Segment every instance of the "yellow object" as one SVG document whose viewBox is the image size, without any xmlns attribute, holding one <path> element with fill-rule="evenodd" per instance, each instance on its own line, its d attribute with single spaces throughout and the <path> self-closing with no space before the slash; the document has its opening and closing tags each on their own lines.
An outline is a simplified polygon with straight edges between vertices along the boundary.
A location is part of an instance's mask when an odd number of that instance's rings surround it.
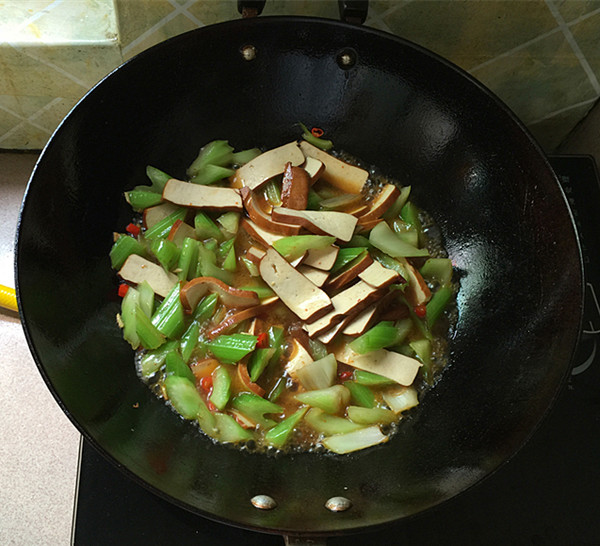
<svg viewBox="0 0 600 546">
<path fill-rule="evenodd" d="M 18 308 L 17 303 L 16 294 L 14 289 L 7 287 L 3 285 L 0 285 L 0 306 L 8 309 L 14 311 L 18 312 Z"/>
</svg>

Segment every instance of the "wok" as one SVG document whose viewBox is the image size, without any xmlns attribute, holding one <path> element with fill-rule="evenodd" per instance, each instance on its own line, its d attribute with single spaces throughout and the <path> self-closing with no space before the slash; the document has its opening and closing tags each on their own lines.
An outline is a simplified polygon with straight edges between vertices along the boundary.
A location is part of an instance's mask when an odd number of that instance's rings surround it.
<svg viewBox="0 0 600 546">
<path fill-rule="evenodd" d="M 203 28 L 163 42 L 126 63 L 98 84 L 64 120 L 41 155 L 26 192 L 20 218 L 16 248 L 17 291 L 26 337 L 40 370 L 59 404 L 85 437 L 113 463 L 155 493 L 190 511 L 225 523 L 268 532 L 321 535 L 369 529 L 416 514 L 469 488 L 508 460 L 529 437 L 553 401 L 567 373 L 580 329 L 583 293 L 581 258 L 570 212 L 555 177 L 539 147 L 511 112 L 481 85 L 449 63 L 418 46 L 377 31 L 319 19 L 278 17 L 235 21 Z M 136 376 L 131 352 L 114 321 L 120 305 L 116 292 L 117 280 L 108 260 L 113 231 L 122 230 L 131 217 L 122 192 L 145 182 L 145 166 L 150 163 L 179 178 L 205 142 L 226 137 L 236 149 L 277 146 L 298 136 L 297 121 L 322 127 L 337 146 L 413 187 L 414 200 L 435 217 L 460 278 L 458 321 L 450 341 L 450 363 L 440 380 L 387 444 L 345 456 L 310 453 L 268 456 L 214 444 L 158 400 Z M 270 511 L 257 510 L 249 500 L 258 493 L 273 496 L 278 506 Z M 350 510 L 332 514 L 323 504 L 336 495 L 352 501 Z"/>
</svg>

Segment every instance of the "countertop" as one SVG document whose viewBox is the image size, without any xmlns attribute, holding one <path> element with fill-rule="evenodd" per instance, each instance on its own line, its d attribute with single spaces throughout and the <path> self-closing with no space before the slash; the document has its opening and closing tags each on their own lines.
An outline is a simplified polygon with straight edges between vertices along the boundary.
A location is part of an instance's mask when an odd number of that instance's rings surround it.
<svg viewBox="0 0 600 546">
<path fill-rule="evenodd" d="M 17 313 L 0 309 L 0 342 L 3 354 L 0 364 L 0 391 L 4 394 L 0 422 L 0 545 L 49 545 L 58 546 L 70 544 L 70 540 L 76 482 L 80 434 L 60 409 L 44 382 L 30 353 Z M 0 153 L 0 279 L 0 284 L 14 287 L 14 241 L 19 209 L 29 176 L 37 158 L 36 154 Z"/>
</svg>

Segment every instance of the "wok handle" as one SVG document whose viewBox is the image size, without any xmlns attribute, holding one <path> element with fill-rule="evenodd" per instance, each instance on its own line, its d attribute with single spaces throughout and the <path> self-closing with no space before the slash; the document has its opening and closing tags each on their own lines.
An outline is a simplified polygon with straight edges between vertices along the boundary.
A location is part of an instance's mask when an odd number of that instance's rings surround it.
<svg viewBox="0 0 600 546">
<path fill-rule="evenodd" d="M 327 540 L 325 537 L 312 537 L 289 535 L 284 535 L 285 546 L 326 546 Z"/>
<path fill-rule="evenodd" d="M 338 0 L 340 18 L 343 22 L 360 25 L 364 23 L 367 17 L 369 0 Z M 238 0 L 237 5 L 238 11 L 244 18 L 255 17 L 261 14 L 265 6 L 266 0 Z"/>
</svg>

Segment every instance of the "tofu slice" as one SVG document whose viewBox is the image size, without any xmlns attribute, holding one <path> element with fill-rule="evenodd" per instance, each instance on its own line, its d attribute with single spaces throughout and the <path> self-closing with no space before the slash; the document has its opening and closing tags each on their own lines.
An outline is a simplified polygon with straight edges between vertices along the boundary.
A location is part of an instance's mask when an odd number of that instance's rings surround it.
<svg viewBox="0 0 600 546">
<path fill-rule="evenodd" d="M 347 213 L 336 211 L 317 211 L 299 210 L 283 207 L 274 207 L 272 213 L 272 218 L 277 222 L 284 222 L 288 224 L 301 226 L 313 233 L 320 235 L 329 235 L 346 242 L 352 238 L 358 219 L 354 216 Z"/>
<path fill-rule="evenodd" d="M 351 282 L 356 278 L 366 269 L 370 267 L 373 263 L 373 259 L 368 252 L 365 252 L 364 256 L 356 263 L 332 277 L 329 280 L 327 284 L 327 288 L 333 290 L 337 290 L 342 288 Z"/>
<path fill-rule="evenodd" d="M 218 211 L 243 211 L 243 203 L 238 191 L 232 188 L 228 188 L 208 186 L 186 182 L 174 179 L 169 179 L 164 187 L 162 196 L 164 200 L 181 206 Z"/>
<path fill-rule="evenodd" d="M 404 267 L 407 273 L 408 279 L 407 278 L 408 285 L 405 290 L 404 294 L 408 302 L 414 307 L 428 302 L 431 297 L 431 292 L 427 284 L 421 275 L 411 263 L 404 258 L 396 258 Z"/>
<path fill-rule="evenodd" d="M 280 298 L 286 306 L 302 320 L 309 322 L 315 320 L 332 309 L 333 305 L 329 296 L 298 271 L 290 264 L 273 248 L 269 248 L 260 263 L 259 270 L 262 278 L 267 284 Z"/>
<path fill-rule="evenodd" d="M 303 264 L 322 270 L 329 271 L 333 266 L 337 258 L 339 247 L 333 245 L 324 249 L 313 249 L 309 250 L 303 262 Z"/>
<path fill-rule="evenodd" d="M 249 188 L 245 187 L 239 190 L 243 201 L 244 207 L 250 218 L 254 223 L 262 229 L 276 234 L 285 236 L 298 235 L 301 229 L 299 225 L 295 224 L 289 224 L 275 221 L 272 216 L 267 214 L 261 209 Z"/>
<path fill-rule="evenodd" d="M 162 266 L 156 264 L 138 255 L 130 255 L 126 260 L 118 274 L 125 280 L 136 284 L 140 284 L 145 281 L 151 286 L 155 293 L 163 297 L 167 296 L 173 287 L 178 281 L 177 276 L 171 273 L 166 273 Z"/>
<path fill-rule="evenodd" d="M 310 180 L 311 185 L 315 183 L 321 176 L 325 169 L 325 167 L 323 163 L 317 159 L 310 157 L 306 157 L 304 165 L 304 170 L 308 173 Z"/>
<path fill-rule="evenodd" d="M 374 322 L 377 316 L 377 311 L 379 306 L 379 302 L 377 302 L 370 306 L 360 313 L 349 322 L 345 326 L 342 332 L 345 335 L 356 337 L 363 334 Z"/>
<path fill-rule="evenodd" d="M 266 247 L 272 246 L 274 242 L 282 238 L 283 236 L 269 231 L 262 228 L 250 220 L 246 219 L 242 219 L 240 226 L 243 229 L 256 241 L 260 243 Z"/>
<path fill-rule="evenodd" d="M 366 170 L 351 165 L 336 158 L 305 141 L 301 141 L 300 147 L 304 155 L 320 161 L 326 166 L 321 176 L 324 180 L 337 187 L 349 193 L 360 194 L 368 178 L 369 174 Z"/>
<path fill-rule="evenodd" d="M 337 353 L 336 357 L 339 361 L 356 368 L 381 375 L 390 379 L 404 386 L 411 386 L 422 364 L 417 360 L 404 355 L 383 349 L 360 355 L 351 350 L 347 345 L 346 347 Z"/>
<path fill-rule="evenodd" d="M 372 264 L 363 271 L 358 274 L 358 277 L 373 287 L 380 288 L 386 287 L 398 281 L 403 280 L 399 273 L 385 267 L 375 260 Z"/>
<path fill-rule="evenodd" d="M 322 287 L 328 279 L 329 275 L 327 271 L 317 269 L 307 265 L 303 264 L 297 266 L 297 270 L 305 276 L 318 287 Z"/>
<path fill-rule="evenodd" d="M 248 187 L 253 190 L 257 188 L 270 179 L 284 172 L 287 163 L 290 162 L 293 166 L 297 166 L 305 162 L 305 158 L 296 141 L 284 145 L 265 152 L 239 168 L 234 176 L 232 184 L 235 187 Z"/>
<path fill-rule="evenodd" d="M 386 211 L 392 206 L 400 194 L 400 190 L 394 184 L 385 184 L 379 194 L 369 203 L 369 211 L 359 217 L 359 225 L 369 224 L 373 220 L 381 218 Z"/>
<path fill-rule="evenodd" d="M 289 359 L 285 366 L 285 370 L 290 377 L 298 382 L 298 378 L 296 374 L 297 370 L 314 361 L 305 347 L 294 337 L 292 340 L 292 350 Z"/>
</svg>

